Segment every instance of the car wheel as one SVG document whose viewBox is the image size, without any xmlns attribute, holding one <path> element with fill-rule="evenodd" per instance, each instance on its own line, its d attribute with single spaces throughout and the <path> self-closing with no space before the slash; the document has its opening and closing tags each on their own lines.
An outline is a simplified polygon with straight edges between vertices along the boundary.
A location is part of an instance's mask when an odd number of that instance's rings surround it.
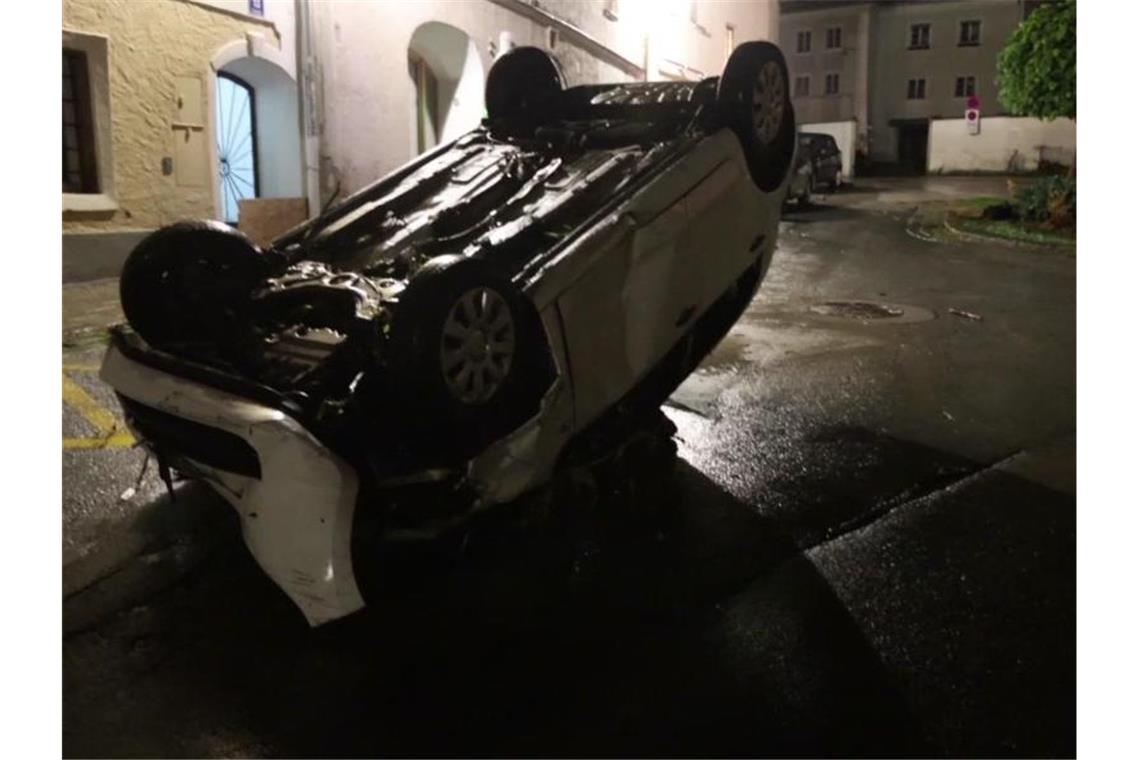
<svg viewBox="0 0 1140 760">
<path fill-rule="evenodd" d="M 778 47 L 770 43 L 755 41 L 739 45 L 729 58 L 719 82 L 717 96 L 728 123 L 741 141 L 753 180 L 762 191 L 772 192 L 784 181 L 795 151 L 795 117 L 789 93 L 786 63 Z"/>
<path fill-rule="evenodd" d="M 488 117 L 491 121 L 515 121 L 525 123 L 535 122 L 539 117 L 544 115 L 552 102 L 565 87 L 564 78 L 557 60 L 547 52 L 535 47 L 517 47 L 497 58 L 489 71 L 485 87 L 485 104 Z"/>
<path fill-rule="evenodd" d="M 165 227 L 144 238 L 127 258 L 120 276 L 120 300 L 126 320 L 143 339 L 155 346 L 176 342 L 215 340 L 232 328 L 235 318 L 245 305 L 249 294 L 270 272 L 269 260 L 244 234 L 222 223 L 210 221 L 187 221 Z"/>
<path fill-rule="evenodd" d="M 541 398 L 554 376 L 548 341 L 536 309 L 522 292 L 483 260 L 452 255 L 433 258 L 418 271 L 401 297 L 392 325 L 391 385 L 399 399 L 398 407 L 410 445 L 418 449 L 430 449 L 431 453 L 468 456 L 515 428 L 538 411 Z"/>
</svg>

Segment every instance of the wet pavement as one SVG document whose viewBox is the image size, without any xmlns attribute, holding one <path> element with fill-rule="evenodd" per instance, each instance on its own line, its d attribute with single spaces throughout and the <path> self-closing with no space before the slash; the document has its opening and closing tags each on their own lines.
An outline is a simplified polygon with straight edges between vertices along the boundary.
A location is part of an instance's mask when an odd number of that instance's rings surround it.
<svg viewBox="0 0 1140 760">
<path fill-rule="evenodd" d="M 994 191 L 1003 180 L 873 181 L 788 215 L 769 276 L 745 316 L 663 410 L 676 429 L 676 451 L 601 482 L 595 499 L 565 488 L 554 503 L 582 507 L 530 522 L 477 525 L 462 543 L 412 553 L 397 566 L 408 582 L 362 614 L 313 631 L 256 566 L 241 543 L 237 520 L 219 499 L 188 483 L 172 504 L 151 472 L 129 499 L 143 457 L 128 446 L 65 449 L 64 751 L 67 756 L 178 755 L 988 755 L 1075 755 L 1075 259 L 1070 252 L 974 243 L 925 242 L 906 233 L 916 201 Z M 97 405 L 114 406 L 90 370 L 101 348 L 80 342 L 63 355 L 70 376 Z M 89 438 L 107 434 L 97 413 L 64 402 L 64 437 Z"/>
</svg>

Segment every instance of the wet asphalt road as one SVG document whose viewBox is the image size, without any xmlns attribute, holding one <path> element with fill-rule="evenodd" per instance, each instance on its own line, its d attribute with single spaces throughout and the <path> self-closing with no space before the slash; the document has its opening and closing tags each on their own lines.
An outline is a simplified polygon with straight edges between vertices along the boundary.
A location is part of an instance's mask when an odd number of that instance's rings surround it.
<svg viewBox="0 0 1140 760">
<path fill-rule="evenodd" d="M 1074 755 L 1075 747 L 1075 260 L 1072 254 L 999 245 L 931 243 L 906 234 L 911 207 L 868 193 L 845 193 L 787 218 L 769 277 L 746 315 L 664 410 L 677 429 L 677 456 L 609 481 L 583 517 L 475 528 L 461 553 L 441 550 L 399 566 L 409 583 L 383 605 L 313 632 L 247 556 L 229 508 L 191 484 L 171 506 L 153 478 L 128 502 L 117 496 L 137 475 L 138 453 L 129 449 L 65 454 L 65 558 L 74 558 L 73 586 L 115 572 L 65 601 L 63 750 L 67 756 L 176 755 Z M 863 300 L 903 307 L 901 317 L 875 318 L 828 303 Z M 100 539 L 121 542 L 112 555 L 136 560 L 100 560 Z M 80 364 L 99 350 L 90 346 L 64 356 Z M 95 395 L 103 393 L 94 377 L 75 376 Z"/>
</svg>

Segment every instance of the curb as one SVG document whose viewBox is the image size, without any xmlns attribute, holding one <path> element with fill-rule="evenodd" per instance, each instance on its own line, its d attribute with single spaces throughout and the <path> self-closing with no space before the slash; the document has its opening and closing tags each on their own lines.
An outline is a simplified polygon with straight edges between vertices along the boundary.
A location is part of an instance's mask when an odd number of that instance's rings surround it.
<svg viewBox="0 0 1140 760">
<path fill-rule="evenodd" d="M 1016 240 L 1009 238 L 964 231 L 952 224 L 950 220 L 951 213 L 946 213 L 944 220 L 944 227 L 953 234 L 969 242 L 992 242 L 1018 248 L 1041 248 L 1057 250 L 1075 254 L 1076 244 L 1070 245 L 1062 243 L 1041 243 L 1029 241 Z"/>
</svg>

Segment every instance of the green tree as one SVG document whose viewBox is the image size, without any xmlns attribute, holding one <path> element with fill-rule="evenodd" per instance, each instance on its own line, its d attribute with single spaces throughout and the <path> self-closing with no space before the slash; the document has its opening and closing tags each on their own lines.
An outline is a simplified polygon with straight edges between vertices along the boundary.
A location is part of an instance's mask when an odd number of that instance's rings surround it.
<svg viewBox="0 0 1140 760">
<path fill-rule="evenodd" d="M 1062 0 L 1042 5 L 1017 27 L 999 56 L 998 63 L 999 99 L 1011 113 L 1050 120 L 1060 117 L 1076 118 L 1076 0 Z"/>
</svg>

